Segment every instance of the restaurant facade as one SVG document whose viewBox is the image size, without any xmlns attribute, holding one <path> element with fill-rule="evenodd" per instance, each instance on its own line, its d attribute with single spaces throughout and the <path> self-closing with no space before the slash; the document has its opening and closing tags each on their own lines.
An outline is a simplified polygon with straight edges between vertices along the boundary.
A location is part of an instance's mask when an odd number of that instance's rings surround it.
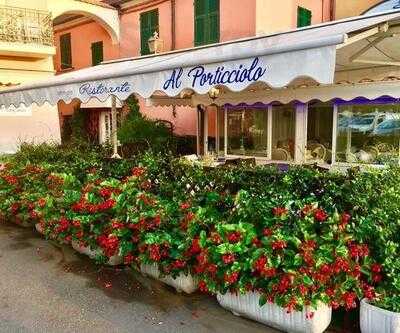
<svg viewBox="0 0 400 333">
<path fill-rule="evenodd" d="M 398 39 L 400 11 L 392 11 L 366 15 L 284 32 L 149 56 L 105 62 L 98 66 L 60 75 L 50 80 L 6 90 L 0 93 L 0 105 L 41 103 L 48 102 L 53 105 L 61 100 L 67 103 L 77 99 L 84 103 L 94 100 L 110 102 L 115 113 L 118 100 L 122 101 L 135 94 L 145 99 L 148 106 L 155 107 L 188 106 L 197 109 L 197 156 L 214 156 L 215 161 L 223 161 L 232 158 L 252 158 L 258 163 L 316 163 L 322 166 L 347 166 L 357 164 L 379 165 L 400 162 L 400 122 L 399 103 L 400 87 Z"/>
</svg>

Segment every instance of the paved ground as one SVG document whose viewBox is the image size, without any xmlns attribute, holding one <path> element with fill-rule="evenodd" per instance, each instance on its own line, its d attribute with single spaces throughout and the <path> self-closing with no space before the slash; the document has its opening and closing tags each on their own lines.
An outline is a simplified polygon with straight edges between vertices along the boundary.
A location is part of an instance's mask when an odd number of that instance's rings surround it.
<svg viewBox="0 0 400 333">
<path fill-rule="evenodd" d="M 98 267 L 85 257 L 79 256 L 68 247 L 63 247 L 44 240 L 33 231 L 2 223 L 0 227 L 0 332 L 142 332 L 222 332 L 271 333 L 275 331 L 257 323 L 233 316 L 231 313 L 221 308 L 213 298 L 198 294 L 192 296 L 180 295 L 168 287 L 129 271 Z"/>
</svg>

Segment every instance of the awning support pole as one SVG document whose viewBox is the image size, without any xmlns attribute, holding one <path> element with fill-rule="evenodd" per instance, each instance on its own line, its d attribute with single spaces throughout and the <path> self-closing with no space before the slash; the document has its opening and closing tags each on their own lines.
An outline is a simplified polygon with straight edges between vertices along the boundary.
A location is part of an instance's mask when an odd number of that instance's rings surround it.
<svg viewBox="0 0 400 333">
<path fill-rule="evenodd" d="M 117 128 L 117 117 L 116 96 L 112 94 L 112 98 L 111 117 L 112 131 L 111 136 L 113 149 L 113 153 L 112 158 L 119 159 L 121 158 L 119 154 L 118 153 L 118 147 Z"/>
<path fill-rule="evenodd" d="M 385 33 L 387 32 L 389 28 L 389 24 L 387 22 L 375 27 L 370 29 L 351 37 L 346 37 L 345 42 L 337 46 L 337 50 L 357 42 L 364 39 L 368 38 L 381 33 Z"/>
</svg>

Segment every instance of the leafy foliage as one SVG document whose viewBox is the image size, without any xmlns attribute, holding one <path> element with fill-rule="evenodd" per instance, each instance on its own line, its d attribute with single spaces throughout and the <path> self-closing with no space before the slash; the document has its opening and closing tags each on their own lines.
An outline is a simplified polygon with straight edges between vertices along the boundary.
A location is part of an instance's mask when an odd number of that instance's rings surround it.
<svg viewBox="0 0 400 333">
<path fill-rule="evenodd" d="M 341 306 L 349 309 L 357 305 L 357 300 L 366 297 L 382 308 L 400 312 L 400 251 L 399 246 L 400 168 L 364 171 L 350 170 L 347 174 L 324 172 L 309 167 L 291 167 L 285 173 L 272 166 L 262 167 L 241 166 L 209 169 L 180 160 L 166 153 L 145 152 L 130 160 L 109 160 L 101 148 L 40 146 L 23 146 L 17 154 L 8 158 L 5 168 L 0 171 L 0 215 L 18 224 L 39 224 L 47 237 L 62 242 L 77 242 L 98 251 L 100 263 L 115 255 L 123 257 L 126 264 L 138 267 L 144 263 L 156 263 L 163 274 L 175 276 L 189 273 L 199 277 L 201 290 L 212 293 L 259 291 L 263 294 L 260 304 L 270 301 L 292 310 L 324 302 L 335 308 Z"/>
</svg>

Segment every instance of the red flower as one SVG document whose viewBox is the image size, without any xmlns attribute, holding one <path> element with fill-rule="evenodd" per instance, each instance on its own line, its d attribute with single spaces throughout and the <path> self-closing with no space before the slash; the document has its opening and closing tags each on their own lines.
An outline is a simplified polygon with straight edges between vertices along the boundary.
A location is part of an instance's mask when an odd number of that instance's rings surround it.
<svg viewBox="0 0 400 333">
<path fill-rule="evenodd" d="M 36 211 L 32 210 L 33 211 L 30 211 L 29 215 L 31 219 L 35 219 L 34 220 L 38 218 L 38 215 Z"/>
<path fill-rule="evenodd" d="M 380 273 L 382 269 L 382 266 L 380 264 L 376 263 L 375 263 L 371 265 L 371 271 L 375 273 Z"/>
<path fill-rule="evenodd" d="M 19 206 L 20 207 L 18 203 L 13 203 L 10 208 L 12 213 L 15 215 L 19 210 Z"/>
<path fill-rule="evenodd" d="M 350 272 L 350 268 L 349 264 L 344 258 L 338 257 L 335 261 L 332 268 L 334 273 L 337 274 L 343 271 L 343 272 L 348 273 Z"/>
<path fill-rule="evenodd" d="M 207 270 L 211 275 L 215 275 L 218 269 L 218 266 L 215 264 L 210 264 L 207 266 Z"/>
<path fill-rule="evenodd" d="M 187 202 L 185 202 L 181 204 L 180 207 L 181 210 L 186 210 L 190 208 L 191 207 L 189 203 Z"/>
<path fill-rule="evenodd" d="M 314 213 L 314 217 L 318 222 L 322 222 L 326 221 L 326 220 L 328 217 L 328 215 L 324 210 L 320 209 L 316 209 Z"/>
<path fill-rule="evenodd" d="M 204 293 L 208 293 L 209 290 L 208 289 L 206 282 L 202 280 L 203 281 L 199 281 L 198 286 L 200 291 Z"/>
<path fill-rule="evenodd" d="M 266 267 L 268 268 L 264 268 L 263 272 L 262 270 L 262 275 L 268 278 L 271 278 L 276 276 L 277 275 L 277 271 L 276 268 L 272 268 L 272 267 L 270 268 Z"/>
<path fill-rule="evenodd" d="M 332 268 L 327 264 L 323 264 L 320 268 L 320 272 L 321 274 L 330 276 L 332 273 Z"/>
<path fill-rule="evenodd" d="M 342 295 L 342 299 L 344 303 L 346 310 L 349 310 L 353 308 L 356 308 L 357 305 L 356 304 L 357 295 L 353 292 L 346 292 Z"/>
<path fill-rule="evenodd" d="M 265 228 L 263 231 L 263 235 L 267 237 L 271 237 L 273 234 L 273 233 L 272 229 L 268 228 Z"/>
<path fill-rule="evenodd" d="M 180 260 L 175 260 L 172 264 L 173 268 L 176 269 L 183 269 L 186 265 L 186 261 Z"/>
<path fill-rule="evenodd" d="M 256 237 L 255 236 L 252 240 L 252 244 L 256 247 L 262 247 L 262 242 Z"/>
<path fill-rule="evenodd" d="M 85 205 L 82 198 L 81 200 L 80 200 L 80 201 L 72 205 L 72 210 L 75 212 L 81 212 L 85 209 Z"/>
<path fill-rule="evenodd" d="M 378 273 L 374 273 L 373 272 L 372 277 L 373 282 L 377 283 L 381 282 L 382 278 L 382 275 Z"/>
<path fill-rule="evenodd" d="M 62 233 L 68 230 L 69 226 L 69 221 L 64 217 L 62 217 L 59 222 L 57 227 L 56 230 L 57 233 Z"/>
<path fill-rule="evenodd" d="M 337 310 L 340 306 L 340 304 L 336 301 L 332 300 L 330 304 L 333 310 Z"/>
<path fill-rule="evenodd" d="M 41 197 L 38 201 L 38 205 L 40 208 L 44 208 L 46 204 L 46 199 L 42 198 Z"/>
<path fill-rule="evenodd" d="M 281 250 L 287 247 L 287 243 L 284 241 L 282 240 L 278 240 L 273 242 L 272 243 L 271 245 L 273 250 Z"/>
<path fill-rule="evenodd" d="M 207 251 L 202 251 L 196 258 L 199 263 L 199 264 L 204 265 L 208 263 L 208 255 Z"/>
<path fill-rule="evenodd" d="M 267 263 L 267 258 L 264 256 L 262 256 L 256 260 L 253 265 L 253 267 L 255 271 L 260 273 L 264 270 Z"/>
<path fill-rule="evenodd" d="M 77 228 L 80 228 L 81 226 L 81 222 L 78 220 L 74 220 L 73 222 L 72 220 L 72 225 Z"/>
<path fill-rule="evenodd" d="M 102 203 L 98 206 L 98 210 L 103 211 L 108 210 L 114 207 L 116 203 L 117 202 L 113 199 L 108 199 Z"/>
<path fill-rule="evenodd" d="M 234 262 L 235 260 L 235 255 L 233 254 L 226 254 L 222 255 L 222 260 L 224 263 L 225 264 L 230 264 Z"/>
<path fill-rule="evenodd" d="M 224 276 L 224 281 L 230 284 L 234 284 L 238 280 L 239 276 L 239 272 L 235 271 L 237 272 L 233 272 L 230 274 L 226 273 Z"/>
<path fill-rule="evenodd" d="M 229 233 L 227 237 L 229 242 L 232 243 L 237 243 L 241 240 L 241 236 L 242 237 L 240 232 L 231 232 L 233 233 Z"/>
<path fill-rule="evenodd" d="M 131 253 L 127 254 L 124 258 L 124 264 L 127 265 L 131 265 L 134 261 L 135 258 L 133 254 Z"/>
<path fill-rule="evenodd" d="M 363 287 L 364 296 L 368 299 L 371 300 L 375 298 L 376 298 L 376 294 L 374 289 L 375 288 L 369 285 L 365 284 Z"/>
<path fill-rule="evenodd" d="M 317 243 L 313 240 L 308 240 L 304 242 L 300 245 L 300 248 L 304 251 L 311 251 L 315 250 L 315 249 L 317 245 Z"/>
<path fill-rule="evenodd" d="M 349 243 L 348 246 L 349 251 L 352 258 L 365 257 L 369 255 L 369 250 L 367 245 L 365 244 L 358 245 L 354 243 Z"/>
<path fill-rule="evenodd" d="M 291 280 L 290 276 L 286 275 L 285 275 L 283 276 L 282 276 L 278 284 L 277 289 L 279 293 L 283 294 L 290 288 L 291 284 Z"/>
<path fill-rule="evenodd" d="M 79 239 L 83 238 L 84 234 L 84 233 L 81 229 L 80 231 L 76 233 L 76 237 Z"/>
<path fill-rule="evenodd" d="M 4 176 L 3 178 L 8 184 L 9 185 L 16 185 L 18 182 L 18 178 L 16 176 L 8 175 L 9 176 Z"/>
<path fill-rule="evenodd" d="M 359 278 L 361 275 L 361 266 L 357 264 L 354 267 L 352 272 L 350 273 L 351 275 L 352 276 L 356 278 Z"/>
<path fill-rule="evenodd" d="M 189 250 L 190 254 L 193 255 L 200 253 L 202 249 L 201 249 L 199 241 L 199 238 L 194 238 L 192 241 L 191 248 Z"/>
<path fill-rule="evenodd" d="M 109 198 L 111 196 L 112 192 L 109 188 L 102 188 L 102 190 L 101 188 L 99 192 L 100 196 L 102 196 L 104 198 Z"/>
<path fill-rule="evenodd" d="M 333 297 L 335 294 L 335 290 L 333 288 L 330 288 L 326 289 L 325 293 L 330 297 Z"/>
<path fill-rule="evenodd" d="M 288 210 L 284 207 L 276 207 L 272 209 L 272 211 L 273 215 L 277 217 L 281 217 L 285 216 L 288 212 Z"/>
<path fill-rule="evenodd" d="M 220 235 L 217 233 L 212 233 L 211 235 L 211 239 L 214 244 L 220 244 L 222 243 L 222 239 Z"/>
<path fill-rule="evenodd" d="M 134 167 L 132 170 L 132 175 L 136 177 L 140 177 L 141 176 L 145 173 L 145 169 L 141 167 Z"/>
<path fill-rule="evenodd" d="M 149 248 L 149 253 L 150 259 L 157 262 L 161 260 L 161 257 L 160 246 L 156 244 L 151 244 Z"/>
<path fill-rule="evenodd" d="M 114 230 L 119 229 L 120 229 L 124 228 L 124 224 L 120 222 L 114 220 L 113 222 L 112 220 L 112 227 Z"/>
<path fill-rule="evenodd" d="M 345 212 L 341 216 L 339 227 L 339 229 L 343 231 L 345 229 L 351 218 L 351 215 Z"/>
<path fill-rule="evenodd" d="M 298 286 L 299 291 L 302 296 L 305 296 L 308 292 L 308 288 L 304 285 L 302 284 Z"/>
<path fill-rule="evenodd" d="M 103 249 L 104 253 L 107 257 L 111 257 L 116 254 L 116 253 L 119 248 L 119 242 L 118 237 L 114 235 L 110 235 L 106 236 L 107 235 L 102 235 L 97 238 L 97 241 L 101 248 Z"/>
</svg>

